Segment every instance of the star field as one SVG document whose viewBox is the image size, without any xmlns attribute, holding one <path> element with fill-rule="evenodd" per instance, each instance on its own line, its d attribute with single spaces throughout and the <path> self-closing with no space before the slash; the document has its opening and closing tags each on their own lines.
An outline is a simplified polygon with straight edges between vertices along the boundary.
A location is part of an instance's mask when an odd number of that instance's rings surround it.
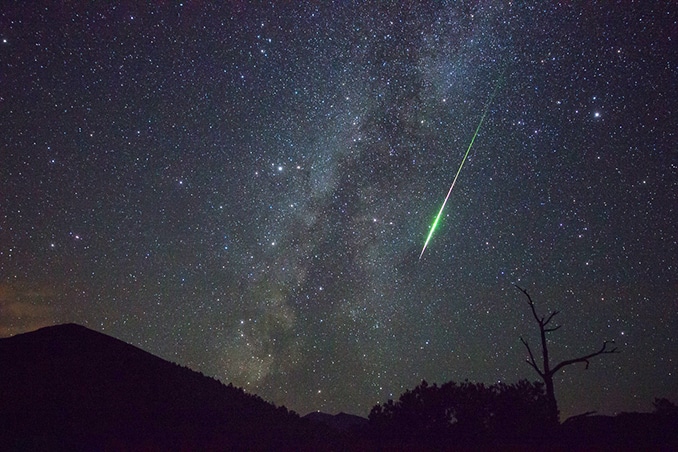
<svg viewBox="0 0 678 452">
<path fill-rule="evenodd" d="M 535 380 L 518 336 L 537 341 L 535 324 L 515 282 L 529 290 L 542 314 L 556 309 L 563 328 L 552 335 L 555 362 L 597 350 L 604 340 L 614 340 L 621 353 L 596 359 L 587 370 L 572 366 L 559 375 L 556 390 L 564 417 L 593 409 L 603 413 L 650 409 L 654 396 L 678 400 L 678 226 L 678 57 L 678 8 L 671 2 L 597 3 L 593 5 L 481 1 L 416 3 L 358 2 L 254 6 L 231 1 L 221 7 L 192 2 L 156 5 L 11 4 L 0 11 L 0 110 L 0 335 L 7 336 L 55 323 L 78 322 L 302 413 L 315 410 L 361 414 L 421 382 Z M 423 259 L 418 254 L 494 88 L 498 90 Z"/>
</svg>

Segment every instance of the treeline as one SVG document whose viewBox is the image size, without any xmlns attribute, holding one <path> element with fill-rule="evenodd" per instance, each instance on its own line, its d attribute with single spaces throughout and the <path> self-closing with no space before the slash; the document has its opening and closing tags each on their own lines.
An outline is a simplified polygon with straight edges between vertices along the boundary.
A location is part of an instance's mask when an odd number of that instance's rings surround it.
<svg viewBox="0 0 678 452">
<path fill-rule="evenodd" d="M 383 444 L 434 446 L 444 444 L 475 445 L 498 443 L 540 443 L 553 427 L 547 423 L 548 403 L 542 383 L 522 380 L 514 384 L 499 383 L 491 385 L 466 381 L 462 383 L 449 382 L 440 386 L 430 385 L 425 381 L 412 390 L 408 390 L 396 401 L 391 400 L 372 409 L 369 417 L 371 434 L 374 440 Z"/>
<path fill-rule="evenodd" d="M 580 416 L 560 424 L 549 413 L 549 398 L 543 384 L 523 380 L 513 384 L 446 383 L 439 386 L 425 382 L 401 395 L 398 400 L 375 405 L 367 420 L 354 417 L 347 423 L 322 424 L 270 403 L 241 389 L 161 359 L 121 341 L 77 325 L 60 325 L 0 340 L 0 450 L 311 450 L 315 451 L 378 450 L 530 449 L 585 450 L 678 450 L 678 408 L 666 399 L 655 400 L 655 413 L 624 413 L 617 416 Z"/>
<path fill-rule="evenodd" d="M 523 380 L 513 384 L 500 383 L 488 385 L 466 381 L 462 383 L 450 382 L 440 385 L 431 385 L 424 381 L 414 389 L 406 391 L 397 401 L 390 400 L 373 408 L 369 416 L 369 422 L 363 432 L 353 432 L 354 438 L 361 438 L 364 443 L 387 448 L 451 450 L 472 448 L 481 449 L 499 446 L 520 449 L 562 449 L 594 447 L 598 450 L 614 450 L 629 448 L 678 448 L 678 407 L 666 399 L 655 399 L 655 411 L 651 413 L 622 413 L 616 416 L 598 416 L 588 413 L 568 420 L 561 424 L 553 421 L 549 414 L 549 401 L 542 383 Z"/>
</svg>

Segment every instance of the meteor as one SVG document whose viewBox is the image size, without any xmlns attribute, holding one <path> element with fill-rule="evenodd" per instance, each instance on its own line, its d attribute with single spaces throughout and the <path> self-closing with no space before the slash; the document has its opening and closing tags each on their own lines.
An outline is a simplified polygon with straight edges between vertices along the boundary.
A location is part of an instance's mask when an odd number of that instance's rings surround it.
<svg viewBox="0 0 678 452">
<path fill-rule="evenodd" d="M 421 259 L 428 245 L 437 226 L 443 211 L 457 180 L 481 127 L 488 112 L 491 104 L 500 86 L 501 77 L 490 97 L 486 105 L 482 115 L 466 151 L 442 205 L 431 227 L 428 235 L 419 257 Z"/>
</svg>

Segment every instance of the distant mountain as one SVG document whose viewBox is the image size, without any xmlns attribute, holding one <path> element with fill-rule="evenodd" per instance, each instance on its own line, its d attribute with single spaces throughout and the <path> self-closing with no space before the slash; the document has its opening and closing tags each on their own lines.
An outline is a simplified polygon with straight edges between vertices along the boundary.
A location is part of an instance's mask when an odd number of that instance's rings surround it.
<svg viewBox="0 0 678 452">
<path fill-rule="evenodd" d="M 657 399 L 655 413 L 625 413 L 615 416 L 577 416 L 548 432 L 528 424 L 523 436 L 517 435 L 513 423 L 501 431 L 507 435 L 494 438 L 477 437 L 477 424 L 441 425 L 432 414 L 441 408 L 436 398 L 415 398 L 414 411 L 406 412 L 407 405 L 391 402 L 385 405 L 392 415 L 375 421 L 344 413 L 333 415 L 317 412 L 301 417 L 283 407 L 278 407 L 240 389 L 162 359 L 114 338 L 74 324 L 50 327 L 0 340 L 0 451 L 183 450 L 311 450 L 315 451 L 348 450 L 447 450 L 456 448 L 508 447 L 514 450 L 534 449 L 570 450 L 678 450 L 678 408 L 667 399 Z M 512 408 L 519 417 L 520 401 L 513 401 Z"/>
<path fill-rule="evenodd" d="M 369 422 L 367 418 L 341 412 L 335 415 L 321 412 L 312 412 L 302 417 L 317 424 L 321 424 L 330 428 L 338 432 L 346 432 L 356 428 L 366 427 Z"/>
<path fill-rule="evenodd" d="M 181 366 L 163 360 L 138 348 L 111 337 L 74 324 L 50 327 L 0 340 L 0 443 L 2 450 L 95 450 L 110 449 L 193 450 L 197 449 L 224 450 L 288 450 L 310 448 L 317 438 L 310 423 L 284 408 L 278 408 L 262 399 Z"/>
<path fill-rule="evenodd" d="M 623 412 L 614 416 L 598 415 L 576 416 L 565 421 L 561 427 L 561 444 L 573 448 L 579 448 L 584 445 L 596 450 L 678 450 L 678 413 L 653 413 Z"/>
</svg>

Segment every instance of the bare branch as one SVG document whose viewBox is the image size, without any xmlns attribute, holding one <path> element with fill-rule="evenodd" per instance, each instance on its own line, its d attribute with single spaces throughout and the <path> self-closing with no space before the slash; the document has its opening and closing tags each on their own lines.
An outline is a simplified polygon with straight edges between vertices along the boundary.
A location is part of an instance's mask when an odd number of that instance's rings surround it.
<svg viewBox="0 0 678 452">
<path fill-rule="evenodd" d="M 512 284 L 524 294 L 527 299 L 527 304 L 529 305 L 534 318 L 538 324 L 541 342 L 541 348 L 543 364 L 542 371 L 537 363 L 533 352 L 527 342 L 521 337 L 519 338 L 528 351 L 529 357 L 526 361 L 540 376 L 543 380 L 545 385 L 546 395 L 548 401 L 548 416 L 551 422 L 558 423 L 559 417 L 559 412 L 554 390 L 554 375 L 560 370 L 566 366 L 578 363 L 585 363 L 587 370 L 590 364 L 590 359 L 599 355 L 605 354 L 618 353 L 616 348 L 608 348 L 608 344 L 613 343 L 612 341 L 605 341 L 600 349 L 592 353 L 576 358 L 562 361 L 551 369 L 550 362 L 548 344 L 547 333 L 555 331 L 561 328 L 561 325 L 556 325 L 551 327 L 547 327 L 560 311 L 553 311 L 547 316 L 539 316 L 534 303 L 527 290 L 520 287 L 516 284 Z"/>
<path fill-rule="evenodd" d="M 603 345 L 600 350 L 587 355 L 581 357 L 563 361 L 555 366 L 549 373 L 554 374 L 559 370 L 566 366 L 581 362 L 586 363 L 586 370 L 589 366 L 589 359 L 596 356 L 604 354 L 608 354 L 619 353 L 616 347 L 611 349 L 607 349 L 607 344 L 615 342 L 613 341 L 604 341 Z"/>
<path fill-rule="evenodd" d="M 527 291 L 516 284 L 513 284 L 516 288 L 522 292 L 527 297 L 529 306 L 530 306 L 532 312 L 534 317 L 541 326 L 543 319 L 540 319 L 537 314 L 536 311 L 534 303 L 531 298 L 531 297 Z"/>
<path fill-rule="evenodd" d="M 532 351 L 528 343 L 521 337 L 520 338 L 521 342 L 523 343 L 527 350 L 529 354 L 529 360 L 525 360 L 530 366 L 534 368 L 537 373 L 543 378 L 544 376 L 543 372 L 541 371 L 537 365 Z"/>
<path fill-rule="evenodd" d="M 558 326 L 551 328 L 545 328 L 544 331 L 547 332 L 552 332 L 557 330 L 561 328 L 562 325 L 558 325 Z"/>
<path fill-rule="evenodd" d="M 555 312 L 551 313 L 549 317 L 543 322 L 543 326 L 545 326 L 551 321 L 553 317 L 559 313 L 559 311 L 553 311 Z"/>
</svg>

